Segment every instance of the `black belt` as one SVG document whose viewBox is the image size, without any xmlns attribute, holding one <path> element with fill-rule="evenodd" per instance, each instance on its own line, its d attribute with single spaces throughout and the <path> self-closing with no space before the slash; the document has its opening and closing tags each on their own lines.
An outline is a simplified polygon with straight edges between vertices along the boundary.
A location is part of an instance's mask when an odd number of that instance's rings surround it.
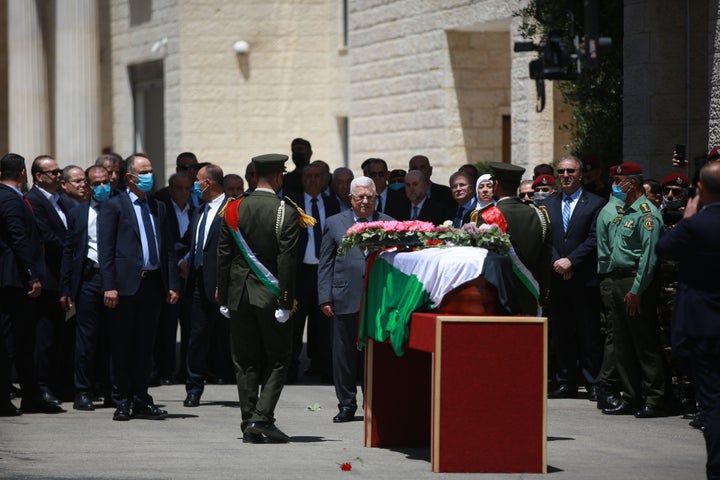
<svg viewBox="0 0 720 480">
<path fill-rule="evenodd" d="M 82 271 L 82 275 L 85 280 L 92 276 L 100 272 L 100 268 L 98 264 L 88 258 L 85 258 Z"/>
<path fill-rule="evenodd" d="M 153 275 L 158 274 L 159 274 L 160 270 L 158 269 L 154 269 L 156 270 L 142 270 L 140 275 L 142 279 L 143 278 L 147 278 Z"/>
<path fill-rule="evenodd" d="M 606 278 L 612 278 L 617 279 L 622 278 L 635 277 L 637 273 L 637 268 L 615 268 L 612 271 L 600 276 Z"/>
</svg>

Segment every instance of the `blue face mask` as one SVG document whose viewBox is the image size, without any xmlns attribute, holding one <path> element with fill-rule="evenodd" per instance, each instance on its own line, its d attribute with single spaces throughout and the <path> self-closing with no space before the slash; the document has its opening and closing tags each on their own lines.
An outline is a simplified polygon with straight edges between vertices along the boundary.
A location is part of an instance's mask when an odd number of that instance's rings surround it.
<svg viewBox="0 0 720 480">
<path fill-rule="evenodd" d="M 153 187 L 153 173 L 146 173 L 137 175 L 138 179 L 137 185 L 138 189 L 145 193 L 147 193 L 151 191 Z"/>
<path fill-rule="evenodd" d="M 203 190 L 200 189 L 199 182 L 195 182 L 193 185 L 193 191 L 196 196 L 198 199 L 202 199 Z"/>
<path fill-rule="evenodd" d="M 109 184 L 100 184 L 102 185 L 93 186 L 93 198 L 97 201 L 101 203 L 105 201 L 110 197 L 111 189 Z"/>
<path fill-rule="evenodd" d="M 404 189 L 404 183 L 392 183 L 394 184 L 389 184 L 388 187 L 391 190 L 396 191 L 400 191 Z"/>
<path fill-rule="evenodd" d="M 628 194 L 622 191 L 622 186 L 620 185 L 612 185 L 612 193 L 614 197 L 622 201 L 625 201 Z"/>
</svg>

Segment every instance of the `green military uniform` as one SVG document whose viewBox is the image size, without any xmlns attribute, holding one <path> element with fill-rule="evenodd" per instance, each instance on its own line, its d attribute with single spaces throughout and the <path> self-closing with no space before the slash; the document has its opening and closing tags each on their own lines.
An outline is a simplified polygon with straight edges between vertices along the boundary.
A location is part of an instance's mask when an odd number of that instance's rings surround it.
<svg viewBox="0 0 720 480">
<path fill-rule="evenodd" d="M 612 341 L 617 370 L 623 392 L 623 400 L 628 404 L 639 409 L 644 404 L 662 408 L 666 385 L 662 357 L 659 346 L 659 329 L 656 312 L 657 289 L 652 285 L 657 261 L 655 250 L 663 224 L 658 209 L 643 195 L 629 206 L 609 204 L 600 214 L 598 220 L 598 259 L 599 273 L 605 277 L 605 296 L 612 320 Z M 629 292 L 641 296 L 640 313 L 631 317 L 626 310 L 625 296 Z"/>
<path fill-rule="evenodd" d="M 601 298 L 605 314 L 605 338 L 603 358 L 603 370 L 600 386 L 601 392 L 607 395 L 619 395 L 621 389 L 613 345 L 613 323 L 612 314 L 613 310 L 612 289 L 612 281 L 609 277 L 610 265 L 610 245 L 616 229 L 622 218 L 624 211 L 624 202 L 611 195 L 608 202 L 598 214 L 596 231 L 598 242 L 598 272 L 601 278 L 600 287 Z"/>
<path fill-rule="evenodd" d="M 280 323 L 275 319 L 276 309 L 291 310 L 294 302 L 296 257 L 299 228 L 297 209 L 287 201 L 279 199 L 271 189 L 257 188 L 253 193 L 242 198 L 239 203 L 230 203 L 227 209 L 236 209 L 237 227 L 250 249 L 277 280 L 276 289 L 269 288 L 245 257 L 228 220 L 235 212 L 227 211 L 221 230 L 218 247 L 218 302 L 229 307 L 231 317 L 230 328 L 232 354 L 242 415 L 242 431 L 251 422 L 274 422 L 274 411 L 285 383 L 292 349 L 292 322 Z"/>
</svg>

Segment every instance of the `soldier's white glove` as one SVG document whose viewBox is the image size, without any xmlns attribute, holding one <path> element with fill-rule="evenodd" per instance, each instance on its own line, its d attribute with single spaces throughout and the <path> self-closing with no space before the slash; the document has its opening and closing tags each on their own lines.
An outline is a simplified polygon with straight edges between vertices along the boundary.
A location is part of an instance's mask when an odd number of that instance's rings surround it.
<svg viewBox="0 0 720 480">
<path fill-rule="evenodd" d="M 230 315 L 229 310 L 227 306 L 220 306 L 219 309 L 219 311 L 224 317 L 229 319 L 230 317 Z"/>
<path fill-rule="evenodd" d="M 277 309 L 275 312 L 275 316 L 276 320 L 280 323 L 284 323 L 289 319 L 290 315 L 290 310 L 284 309 Z"/>
</svg>

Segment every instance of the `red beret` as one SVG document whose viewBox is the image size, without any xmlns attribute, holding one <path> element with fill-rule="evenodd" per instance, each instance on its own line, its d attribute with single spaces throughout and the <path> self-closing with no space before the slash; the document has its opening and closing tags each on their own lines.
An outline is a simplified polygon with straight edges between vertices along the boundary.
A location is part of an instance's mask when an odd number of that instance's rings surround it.
<svg viewBox="0 0 720 480">
<path fill-rule="evenodd" d="M 595 169 L 599 167 L 599 160 L 597 156 L 593 154 L 589 154 L 582 156 L 581 161 L 583 164 L 583 170 L 586 172 Z"/>
<path fill-rule="evenodd" d="M 678 186 L 686 189 L 689 185 L 689 181 L 686 175 L 682 173 L 671 173 L 664 178 L 661 183 L 662 187 L 669 185 L 673 185 Z"/>
<path fill-rule="evenodd" d="M 720 158 L 720 146 L 714 146 L 709 152 L 707 156 L 707 160 L 711 161 Z"/>
<path fill-rule="evenodd" d="M 611 169 L 612 175 L 610 176 L 621 175 L 635 175 L 642 174 L 642 170 L 640 166 L 636 163 L 632 162 L 625 162 L 616 166 Z"/>
<path fill-rule="evenodd" d="M 532 189 L 540 186 L 554 186 L 556 182 L 554 176 L 547 174 L 543 174 L 537 177 L 533 180 Z"/>
</svg>

